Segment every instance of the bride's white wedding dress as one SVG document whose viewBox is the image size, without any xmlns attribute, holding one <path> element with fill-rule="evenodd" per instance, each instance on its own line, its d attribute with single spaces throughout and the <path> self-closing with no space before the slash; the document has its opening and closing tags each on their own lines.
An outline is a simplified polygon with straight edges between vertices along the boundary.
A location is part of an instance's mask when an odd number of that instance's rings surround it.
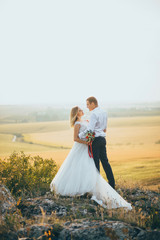
<svg viewBox="0 0 160 240">
<path fill-rule="evenodd" d="M 58 172 L 52 181 L 50 185 L 51 191 L 55 191 L 58 194 L 65 196 L 71 196 L 82 195 L 88 192 L 92 194 L 92 200 L 96 201 L 96 202 L 104 207 L 111 208 L 116 208 L 123 207 L 130 210 L 132 209 L 131 205 L 122 198 L 103 178 L 98 171 L 96 167 L 93 159 L 89 157 L 88 150 L 88 146 L 81 143 L 75 142 L 71 150 L 66 159 L 65 159 Z M 84 121 L 82 122 L 76 122 L 81 125 L 80 132 L 86 130 L 88 122 Z"/>
</svg>

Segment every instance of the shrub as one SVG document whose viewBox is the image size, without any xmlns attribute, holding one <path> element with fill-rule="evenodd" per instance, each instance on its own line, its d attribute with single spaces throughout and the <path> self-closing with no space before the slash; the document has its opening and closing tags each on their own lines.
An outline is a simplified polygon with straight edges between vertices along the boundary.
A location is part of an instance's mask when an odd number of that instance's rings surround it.
<svg viewBox="0 0 160 240">
<path fill-rule="evenodd" d="M 22 196 L 20 195 L 34 196 L 38 194 L 42 195 L 43 194 L 50 189 L 50 183 L 54 177 L 57 171 L 57 167 L 53 159 L 44 159 L 39 156 L 31 157 L 30 155 L 26 155 L 22 152 L 18 153 L 14 152 L 14 153 L 10 155 L 7 159 L 3 160 L 4 161 L 0 160 L 0 181 L 8 187 L 14 196 Z"/>
<path fill-rule="evenodd" d="M 157 209 L 152 208 L 151 212 L 150 217 L 146 223 L 147 226 L 151 227 L 151 229 L 160 229 L 160 211 L 156 210 Z"/>
<path fill-rule="evenodd" d="M 20 217 L 18 215 L 10 214 L 6 214 L 3 219 L 0 216 L 0 238 L 1 240 L 12 239 L 18 239 L 17 232 L 16 234 L 17 230 L 21 227 L 20 221 Z"/>
</svg>

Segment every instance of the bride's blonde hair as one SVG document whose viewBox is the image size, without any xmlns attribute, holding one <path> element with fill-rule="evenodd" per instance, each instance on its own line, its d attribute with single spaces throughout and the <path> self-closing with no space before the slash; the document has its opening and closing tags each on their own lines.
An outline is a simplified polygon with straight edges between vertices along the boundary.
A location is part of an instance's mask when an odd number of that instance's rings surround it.
<svg viewBox="0 0 160 240">
<path fill-rule="evenodd" d="M 71 110 L 70 115 L 70 123 L 71 127 L 73 127 L 75 123 L 78 118 L 77 116 L 78 112 L 78 106 L 75 107 L 74 106 Z"/>
</svg>

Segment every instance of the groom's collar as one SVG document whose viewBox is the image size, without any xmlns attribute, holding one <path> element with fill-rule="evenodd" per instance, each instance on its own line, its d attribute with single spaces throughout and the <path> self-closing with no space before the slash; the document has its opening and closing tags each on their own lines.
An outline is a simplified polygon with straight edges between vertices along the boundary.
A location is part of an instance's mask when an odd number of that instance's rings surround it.
<svg viewBox="0 0 160 240">
<path fill-rule="evenodd" d="M 95 108 L 90 112 L 93 112 L 101 108 L 99 106 Z"/>
</svg>

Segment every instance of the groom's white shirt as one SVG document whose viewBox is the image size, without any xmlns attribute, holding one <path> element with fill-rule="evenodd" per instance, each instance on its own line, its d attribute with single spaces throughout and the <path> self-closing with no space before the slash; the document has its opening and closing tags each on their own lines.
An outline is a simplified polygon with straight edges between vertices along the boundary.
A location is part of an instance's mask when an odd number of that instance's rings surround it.
<svg viewBox="0 0 160 240">
<path fill-rule="evenodd" d="M 88 129 L 83 132 L 79 133 L 79 138 L 81 139 L 85 138 L 86 133 L 89 129 L 90 130 L 95 132 L 95 137 L 100 137 L 98 136 L 106 137 L 106 133 L 103 130 L 107 128 L 107 116 L 106 112 L 99 107 L 97 107 L 93 110 L 92 110 L 89 123 L 87 127 L 87 128 Z"/>
</svg>

